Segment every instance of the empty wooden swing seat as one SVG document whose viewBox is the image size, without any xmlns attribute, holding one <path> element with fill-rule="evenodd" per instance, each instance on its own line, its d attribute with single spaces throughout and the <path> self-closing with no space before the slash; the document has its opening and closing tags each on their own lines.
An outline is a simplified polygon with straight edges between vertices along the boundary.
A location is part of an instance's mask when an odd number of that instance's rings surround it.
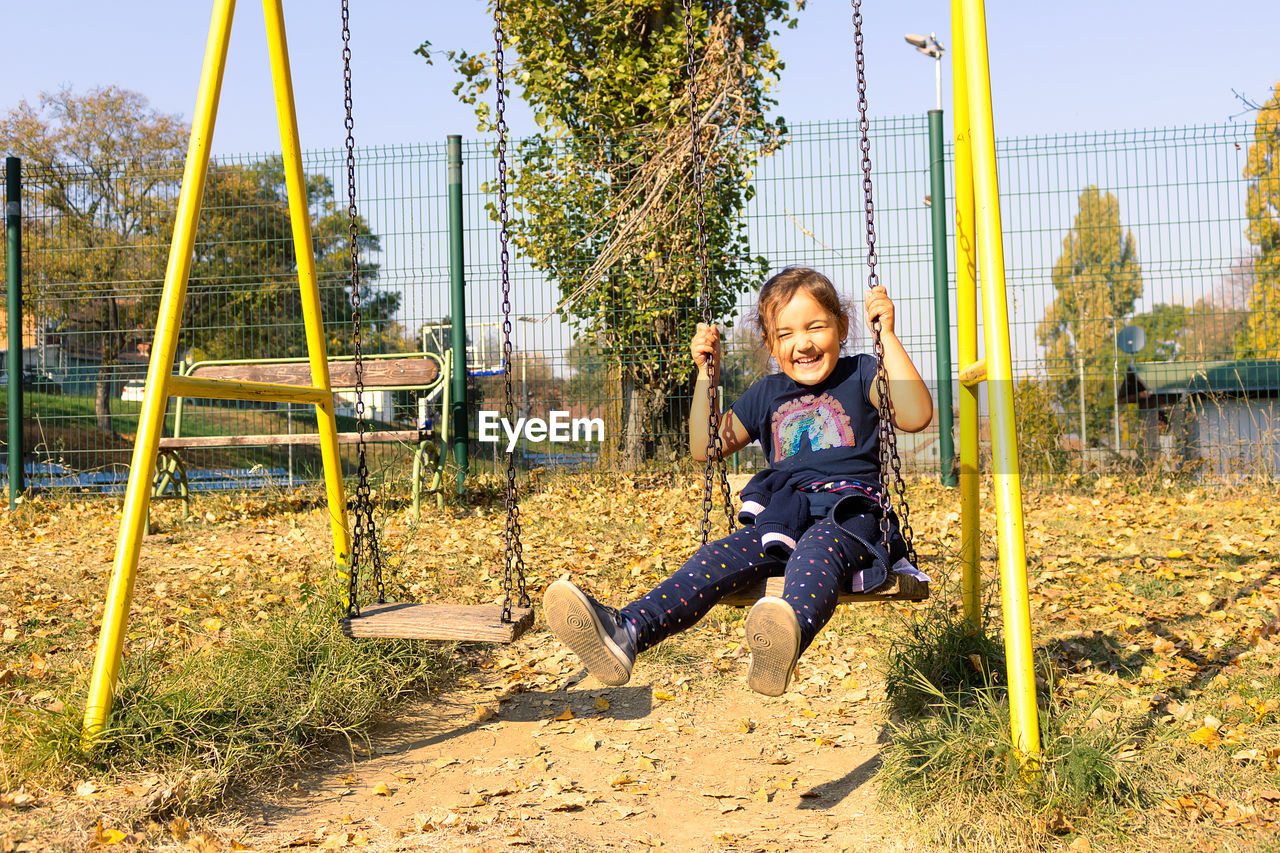
<svg viewBox="0 0 1280 853">
<path fill-rule="evenodd" d="M 341 622 L 342 633 L 351 638 L 388 638 L 505 643 L 512 643 L 533 625 L 533 611 L 531 607 L 512 606 L 510 623 L 502 622 L 502 605 L 462 605 L 407 603 L 381 603 L 363 607 L 359 615 L 344 617 Z"/>
</svg>

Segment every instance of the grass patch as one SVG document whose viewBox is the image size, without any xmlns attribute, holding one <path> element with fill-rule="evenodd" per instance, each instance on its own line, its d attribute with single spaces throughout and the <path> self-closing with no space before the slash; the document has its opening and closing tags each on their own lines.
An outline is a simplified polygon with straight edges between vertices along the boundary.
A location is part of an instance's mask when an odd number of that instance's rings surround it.
<svg viewBox="0 0 1280 853">
<path fill-rule="evenodd" d="M 107 779 L 159 773 L 167 779 L 170 796 L 159 807 L 184 810 L 206 804 L 235 784 L 252 789 L 278 777 L 278 771 L 298 763 L 309 748 L 335 738 L 355 740 L 407 690 L 440 683 L 456 665 L 449 645 L 410 641 L 353 641 L 341 635 L 334 607 L 316 604 L 258 625 L 216 632 L 212 643 L 190 647 L 160 644 L 125 659 L 111 716 L 96 749 L 86 753 L 81 747 L 79 709 L 85 705 L 83 688 L 59 701 L 70 710 L 51 714 L 29 705 L 24 712 L 10 706 L 5 716 L 5 785 L 13 788 L 17 782 L 56 785 L 87 776 Z"/>
<path fill-rule="evenodd" d="M 898 717 L 919 715 L 934 706 L 939 695 L 955 701 L 964 701 L 1002 676 L 1005 668 L 1004 650 L 1001 644 L 989 635 L 984 627 L 973 627 L 957 608 L 948 606 L 946 593 L 930 598 L 930 605 L 922 610 L 908 611 L 899 631 L 890 642 L 884 671 L 886 699 L 891 716 Z"/>
<path fill-rule="evenodd" d="M 921 674 L 914 680 L 918 692 L 932 699 L 925 713 L 891 725 L 892 739 L 885 749 L 880 780 L 884 794 L 922 821 L 933 841 L 958 849 L 1052 849 L 1060 837 L 1122 833 L 1128 816 L 1156 801 L 1152 792 L 1144 788 L 1136 743 L 1143 739 L 1139 726 L 1099 724 L 1087 707 L 1063 703 L 1051 695 L 1039 710 L 1041 754 L 1038 772 L 1025 772 L 1009 744 L 1010 720 L 1006 690 L 990 683 L 972 687 L 960 694 L 943 692 Z"/>
<path fill-rule="evenodd" d="M 890 738 L 882 755 L 881 790 L 889 800 L 919 819 L 934 842 L 958 849 L 1051 849 L 1057 836 L 1073 836 L 1079 826 L 1105 824 L 1111 832 L 1126 812 L 1154 799 L 1137 781 L 1133 769 L 1142 728 L 1136 723 L 1103 725 L 1094 713 L 1101 706 L 1064 703 L 1047 688 L 1038 696 L 1041 751 L 1039 772 L 1029 771 L 1011 746 L 1011 726 L 1003 645 L 984 625 L 974 628 L 956 608 L 939 603 L 910 614 L 899 634 L 890 642 L 885 678 Z"/>
</svg>

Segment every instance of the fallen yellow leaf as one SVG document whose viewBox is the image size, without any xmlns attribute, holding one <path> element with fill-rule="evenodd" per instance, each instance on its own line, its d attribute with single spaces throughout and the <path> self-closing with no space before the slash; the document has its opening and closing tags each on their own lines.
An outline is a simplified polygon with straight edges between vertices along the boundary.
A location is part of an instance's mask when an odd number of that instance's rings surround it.
<svg viewBox="0 0 1280 853">
<path fill-rule="evenodd" d="M 372 793 L 378 796 L 389 796 L 392 792 L 392 791 L 385 782 L 379 782 L 372 788 Z"/>
<path fill-rule="evenodd" d="M 570 743 L 570 748 L 574 749 L 578 751 L 589 752 L 595 751 L 599 742 L 593 734 L 589 733 L 581 740 L 575 741 Z"/>
<path fill-rule="evenodd" d="M 116 829 L 104 829 L 100 822 L 97 826 L 95 834 L 95 844 L 107 846 L 121 843 L 128 837 L 126 832 Z"/>
<path fill-rule="evenodd" d="M 1211 749 L 1216 747 L 1221 744 L 1221 739 L 1216 729 L 1206 725 L 1198 729 L 1188 737 L 1191 741 Z"/>
</svg>

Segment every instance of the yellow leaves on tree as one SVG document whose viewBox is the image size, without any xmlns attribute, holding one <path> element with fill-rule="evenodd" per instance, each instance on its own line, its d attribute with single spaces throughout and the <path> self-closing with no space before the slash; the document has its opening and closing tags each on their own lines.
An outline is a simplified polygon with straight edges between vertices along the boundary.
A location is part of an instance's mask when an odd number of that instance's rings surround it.
<svg viewBox="0 0 1280 853">
<path fill-rule="evenodd" d="M 1275 357 L 1280 354 L 1280 82 L 1278 82 L 1270 99 L 1259 110 L 1254 134 L 1243 175 L 1250 182 L 1246 211 L 1249 221 L 1246 234 L 1255 249 L 1254 268 L 1256 279 L 1249 301 L 1250 310 L 1240 354 L 1247 357 Z"/>
</svg>

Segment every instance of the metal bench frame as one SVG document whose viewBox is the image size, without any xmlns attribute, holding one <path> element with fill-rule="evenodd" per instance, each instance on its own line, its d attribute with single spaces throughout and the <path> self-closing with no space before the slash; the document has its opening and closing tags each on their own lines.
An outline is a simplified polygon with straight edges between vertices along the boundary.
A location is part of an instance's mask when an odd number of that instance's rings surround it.
<svg viewBox="0 0 1280 853">
<path fill-rule="evenodd" d="M 420 519 L 422 486 L 428 470 L 432 472 L 427 492 L 435 495 L 438 508 L 443 506 L 442 484 L 444 461 L 436 435 L 449 435 L 451 354 L 419 353 L 364 355 L 363 388 L 383 391 L 406 390 L 425 392 L 419 400 L 441 399 L 439 429 L 377 430 L 364 433 L 366 443 L 397 443 L 414 445 L 412 488 L 414 520 Z M 184 449 L 251 446 L 294 446 L 319 445 L 319 433 L 191 436 L 181 435 L 185 397 L 178 397 L 174 417 L 174 435 L 160 438 L 152 495 L 153 499 L 176 498 L 183 500 L 185 517 L 190 515 L 191 483 L 181 453 Z M 311 382 L 307 359 L 238 359 L 197 361 L 180 369 L 179 376 L 224 381 L 269 381 L 303 385 Z M 355 389 L 352 357 L 330 358 L 331 388 L 334 392 Z M 359 433 L 337 433 L 338 444 L 357 444 Z M 434 377 L 427 378 L 423 363 L 434 364 Z"/>
</svg>

